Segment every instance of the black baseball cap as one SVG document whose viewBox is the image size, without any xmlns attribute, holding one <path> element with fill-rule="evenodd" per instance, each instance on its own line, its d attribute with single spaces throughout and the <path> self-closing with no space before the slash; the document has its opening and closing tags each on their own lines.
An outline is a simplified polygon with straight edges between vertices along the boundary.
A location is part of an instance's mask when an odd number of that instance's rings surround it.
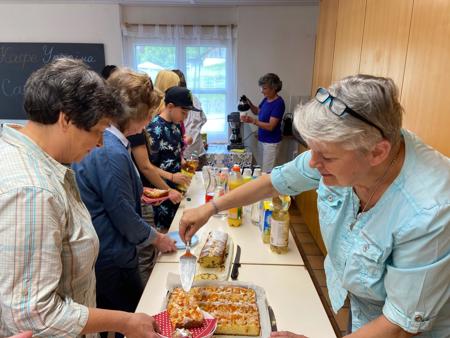
<svg viewBox="0 0 450 338">
<path fill-rule="evenodd" d="M 200 112 L 201 110 L 193 106 L 192 94 L 190 90 L 184 87 L 174 86 L 166 90 L 165 94 L 165 98 L 164 100 L 166 104 L 171 103 L 178 107 L 182 107 L 184 109 Z"/>
</svg>

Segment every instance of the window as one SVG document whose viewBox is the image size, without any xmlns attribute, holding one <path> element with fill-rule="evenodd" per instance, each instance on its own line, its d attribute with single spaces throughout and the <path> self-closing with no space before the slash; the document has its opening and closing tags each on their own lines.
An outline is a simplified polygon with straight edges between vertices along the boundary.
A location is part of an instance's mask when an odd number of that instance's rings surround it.
<svg viewBox="0 0 450 338">
<path fill-rule="evenodd" d="M 124 32 L 124 41 L 126 59 L 126 64 L 134 69 L 148 73 L 154 81 L 158 72 L 163 69 L 181 69 L 185 75 L 188 88 L 197 96 L 209 120 L 201 130 L 208 133 L 208 142 L 226 142 L 228 131 L 226 120 L 226 115 L 235 109 L 236 97 L 236 85 L 235 85 L 233 40 L 231 36 L 231 27 L 220 27 L 176 26 L 163 26 L 165 30 L 158 26 L 145 26 L 139 25 L 135 27 L 142 37 L 132 36 L 133 28 L 127 26 Z"/>
</svg>

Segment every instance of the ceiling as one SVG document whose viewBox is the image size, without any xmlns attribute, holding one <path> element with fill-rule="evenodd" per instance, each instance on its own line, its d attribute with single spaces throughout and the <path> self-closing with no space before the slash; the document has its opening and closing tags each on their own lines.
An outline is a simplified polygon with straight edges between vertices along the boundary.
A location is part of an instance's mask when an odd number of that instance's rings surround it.
<svg viewBox="0 0 450 338">
<path fill-rule="evenodd" d="M 222 7 L 233 6 L 286 6 L 293 5 L 291 6 L 308 5 L 318 5 L 321 0 L 43 0 L 39 1 L 35 0 L 17 0 L 13 1 L 9 0 L 0 0 L 0 3 L 24 3 L 59 4 L 63 3 L 84 4 L 114 4 L 129 5 L 152 6 L 184 6 L 191 7 L 200 6 L 211 7 L 218 6 Z"/>
</svg>

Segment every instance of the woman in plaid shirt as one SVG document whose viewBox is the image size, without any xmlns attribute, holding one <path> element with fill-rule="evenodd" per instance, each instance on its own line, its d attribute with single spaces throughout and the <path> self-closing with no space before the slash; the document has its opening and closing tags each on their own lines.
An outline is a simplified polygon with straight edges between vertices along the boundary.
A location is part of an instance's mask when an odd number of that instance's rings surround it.
<svg viewBox="0 0 450 338">
<path fill-rule="evenodd" d="M 53 61 L 32 74 L 25 86 L 24 106 L 30 121 L 24 126 L 5 125 L 0 136 L 0 223 L 0 246 L 2 254 L 0 265 L 0 336 L 4 337 L 31 330 L 36 337 L 66 337 L 95 336 L 95 332 L 108 331 L 120 332 L 130 337 L 156 337 L 157 326 L 149 315 L 97 309 L 95 298 L 95 273 L 94 268 L 99 248 L 99 242 L 88 211 L 81 200 L 73 172 L 66 164 L 79 161 L 102 141 L 103 132 L 111 120 L 122 113 L 122 106 L 111 94 L 104 81 L 93 71 L 80 61 L 67 58 L 62 58 Z"/>
</svg>

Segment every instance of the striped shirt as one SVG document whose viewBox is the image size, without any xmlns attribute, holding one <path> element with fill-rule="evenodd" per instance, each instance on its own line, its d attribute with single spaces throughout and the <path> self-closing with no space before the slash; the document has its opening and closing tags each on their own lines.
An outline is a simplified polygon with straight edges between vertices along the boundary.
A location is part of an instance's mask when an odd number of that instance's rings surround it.
<svg viewBox="0 0 450 338">
<path fill-rule="evenodd" d="M 73 171 L 52 158 L 30 139 L 18 131 L 18 126 L 5 125 L 0 135 L 0 286 L 0 337 L 8 336 L 27 330 L 33 330 L 33 336 L 48 337 L 77 337 L 85 326 L 89 315 L 88 307 L 95 307 L 95 274 L 94 267 L 99 247 L 98 239 L 89 214 L 80 197 Z"/>
</svg>

